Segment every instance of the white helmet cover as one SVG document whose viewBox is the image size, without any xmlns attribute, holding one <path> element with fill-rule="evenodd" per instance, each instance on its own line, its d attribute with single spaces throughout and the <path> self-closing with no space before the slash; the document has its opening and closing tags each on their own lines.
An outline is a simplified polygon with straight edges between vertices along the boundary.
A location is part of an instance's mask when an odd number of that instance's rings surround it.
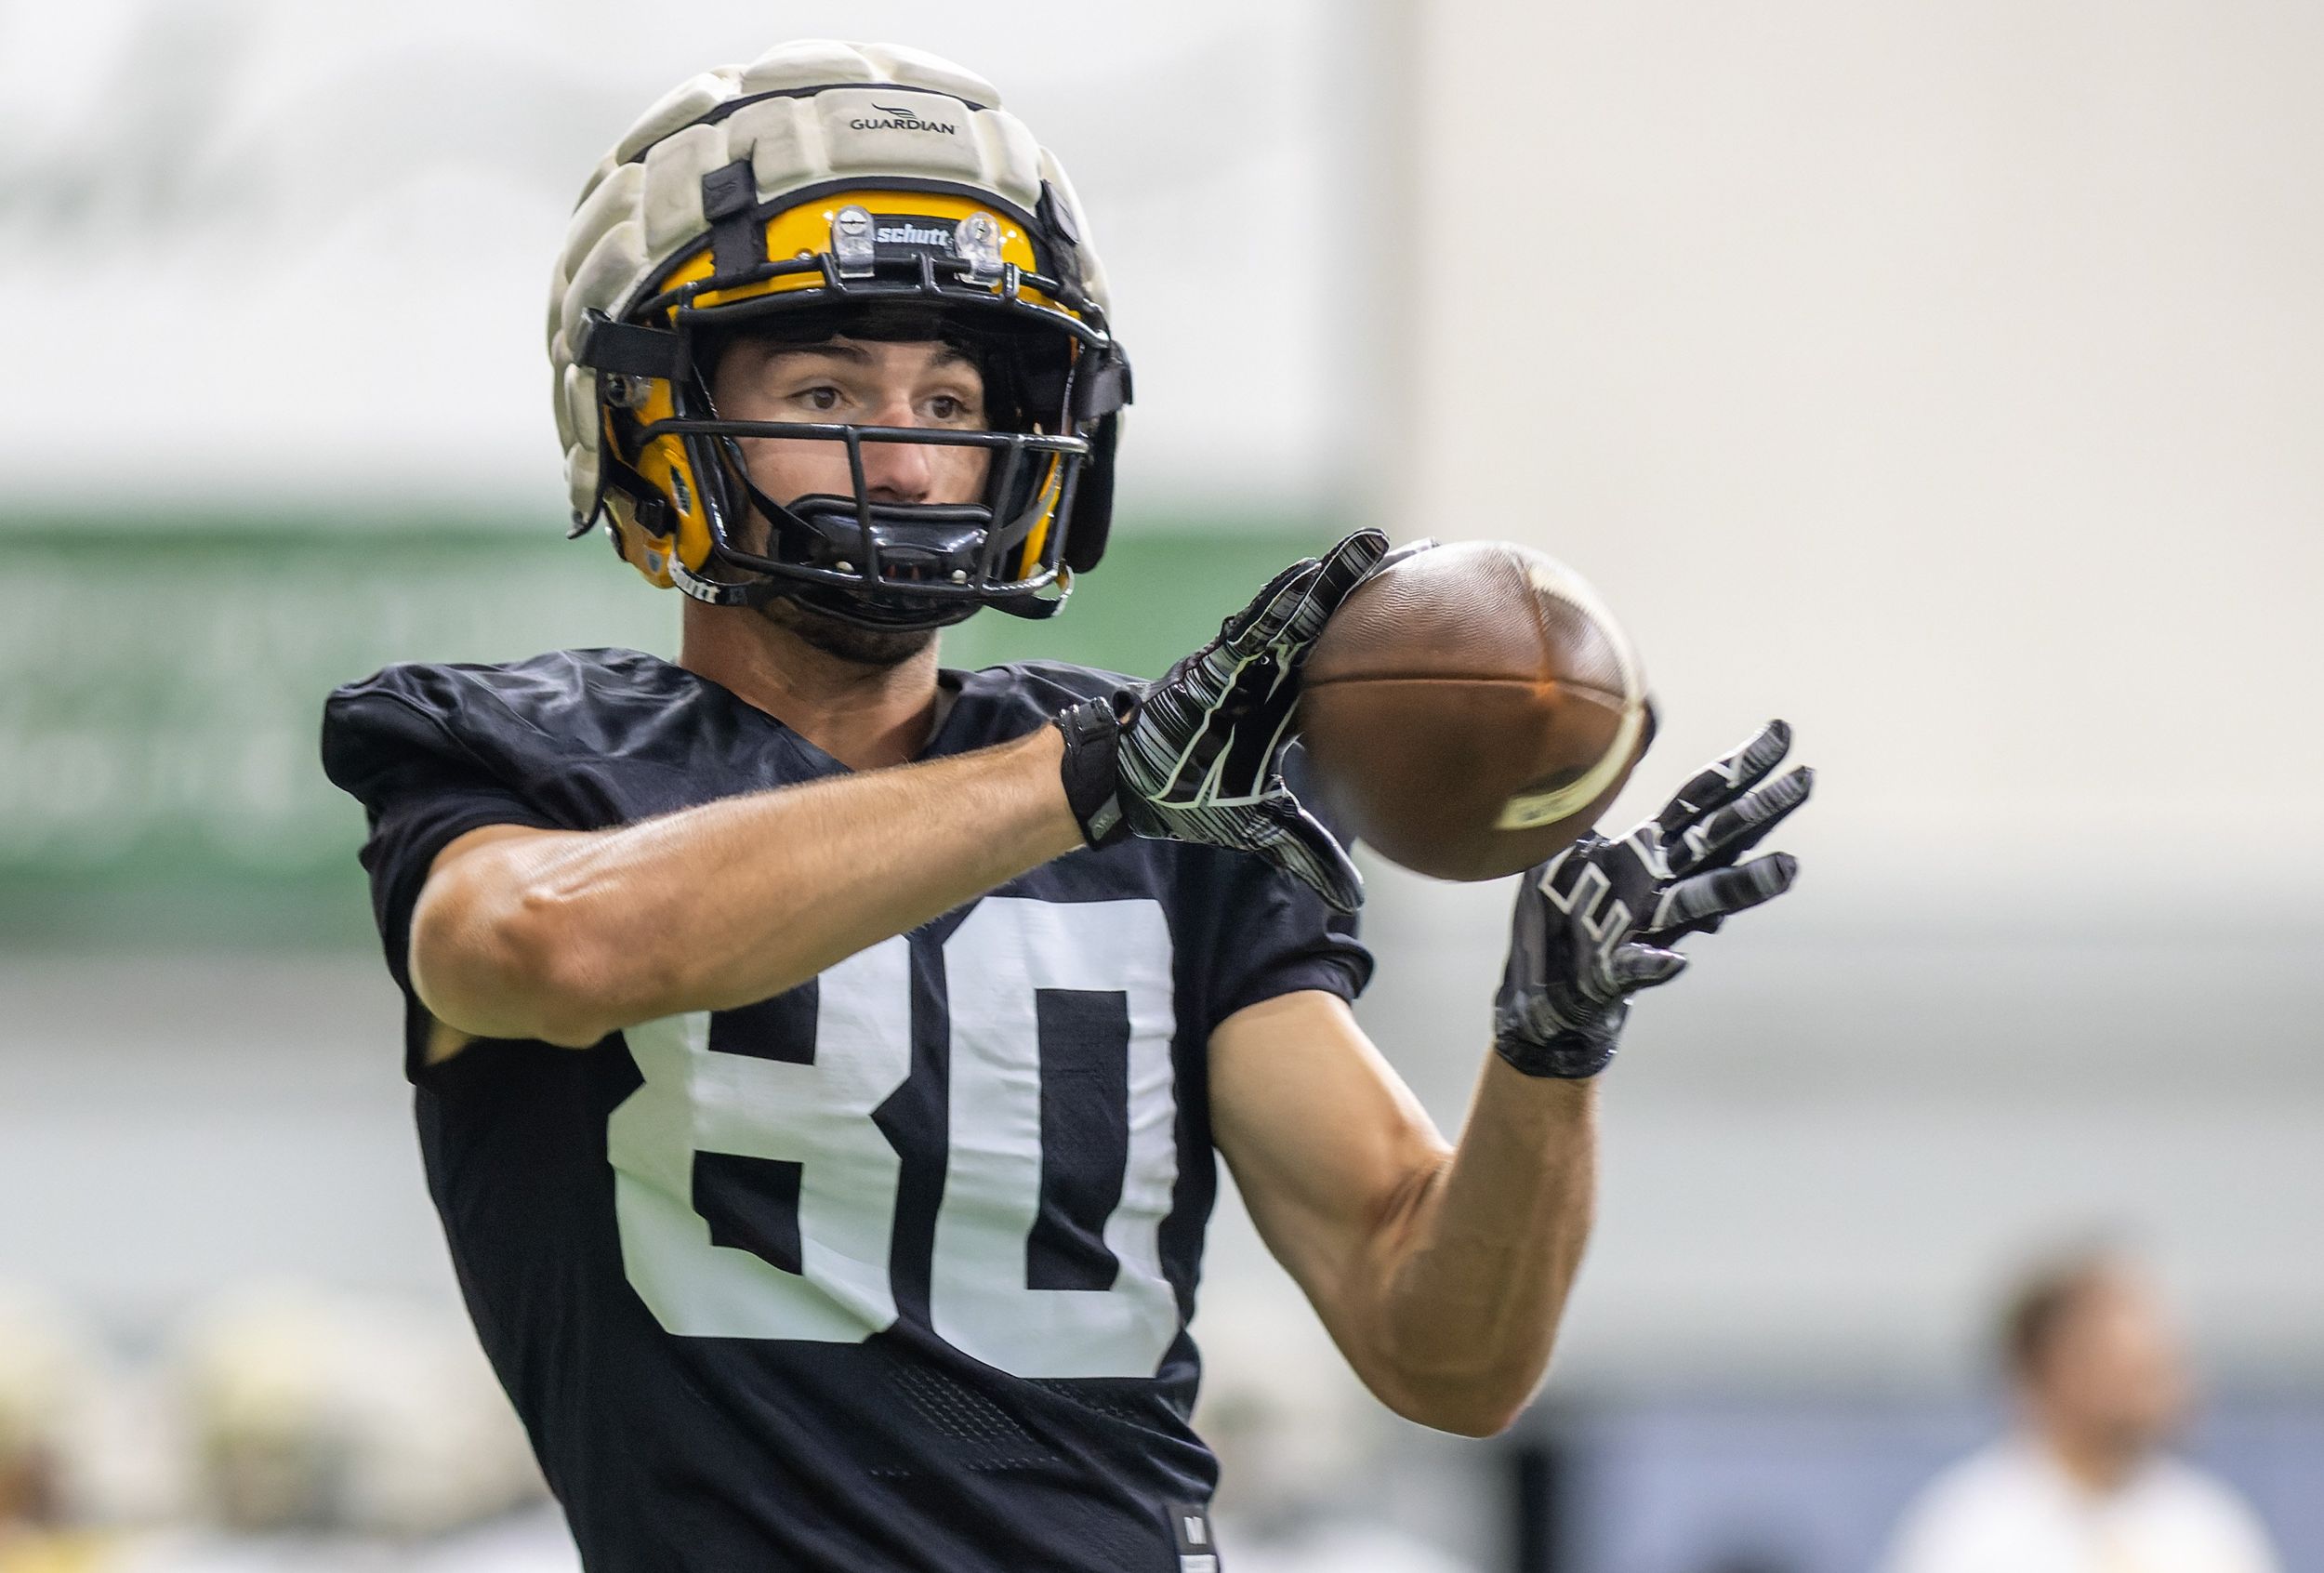
<svg viewBox="0 0 2324 1573">
<path fill-rule="evenodd" d="M 707 71 L 666 95 L 617 142 L 586 184 L 554 273 L 548 328 L 575 535 L 604 520 L 619 552 L 653 580 L 723 604 L 788 594 L 849 619 L 888 626 L 955 622 L 984 604 L 1042 616 L 1102 551 L 1110 514 L 1112 449 L 1129 390 L 1127 361 L 1107 324 L 1104 277 L 1067 178 L 983 79 L 934 56 L 899 46 L 811 41 L 783 44 L 751 64 Z M 722 420 L 709 404 L 706 376 L 720 336 L 750 325 L 850 323 L 879 311 L 977 336 L 1010 393 L 992 434 Z M 859 466 L 863 441 L 964 443 L 991 450 L 987 498 L 972 508 L 871 503 L 865 496 L 771 500 L 751 482 L 736 438 L 795 435 L 846 443 Z M 753 509 L 770 522 L 763 548 L 741 538 Z"/>
</svg>

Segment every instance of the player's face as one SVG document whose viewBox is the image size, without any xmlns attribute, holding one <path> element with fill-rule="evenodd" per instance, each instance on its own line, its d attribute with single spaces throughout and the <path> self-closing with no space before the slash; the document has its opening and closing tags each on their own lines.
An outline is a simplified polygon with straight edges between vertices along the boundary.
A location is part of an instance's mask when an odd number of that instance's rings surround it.
<svg viewBox="0 0 2324 1573">
<path fill-rule="evenodd" d="M 985 430 L 984 384 L 976 365 L 955 348 L 939 342 L 893 342 L 837 337 L 814 345 L 785 345 L 745 339 L 724 352 L 714 374 L 712 394 L 720 416 L 728 419 Z M 970 504 L 984 497 L 989 456 L 982 447 L 868 442 L 863 447 L 865 485 L 873 501 L 909 504 Z M 854 487 L 844 443 L 812 439 L 743 438 L 741 443 L 753 481 L 768 496 L 786 505 L 811 493 L 852 497 Z"/>
<path fill-rule="evenodd" d="M 2177 1341 L 2155 1296 L 2135 1278 L 2122 1273 L 2107 1276 L 2082 1292 L 2057 1330 L 2036 1383 L 2035 1398 L 2056 1421 L 2127 1456 L 2142 1454 L 2163 1442 L 2177 1424 L 2187 1404 L 2188 1383 Z"/>
</svg>

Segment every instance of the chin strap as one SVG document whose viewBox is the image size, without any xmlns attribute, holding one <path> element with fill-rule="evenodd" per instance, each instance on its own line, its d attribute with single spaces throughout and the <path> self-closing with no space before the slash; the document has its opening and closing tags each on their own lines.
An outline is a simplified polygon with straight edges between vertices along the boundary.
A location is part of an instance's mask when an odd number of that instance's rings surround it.
<svg viewBox="0 0 2324 1573">
<path fill-rule="evenodd" d="M 1061 774 L 1070 808 L 1081 828 L 1088 845 L 1101 848 L 1116 844 L 1131 834 L 1119 801 L 1118 757 L 1121 725 L 1112 701 L 1102 697 L 1081 701 L 1050 718 L 1065 738 Z"/>
<path fill-rule="evenodd" d="M 736 582 L 713 579 L 691 570 L 678 558 L 673 542 L 667 569 L 676 588 L 692 599 L 717 606 L 747 606 L 766 599 L 772 588 L 771 581 Z"/>
</svg>

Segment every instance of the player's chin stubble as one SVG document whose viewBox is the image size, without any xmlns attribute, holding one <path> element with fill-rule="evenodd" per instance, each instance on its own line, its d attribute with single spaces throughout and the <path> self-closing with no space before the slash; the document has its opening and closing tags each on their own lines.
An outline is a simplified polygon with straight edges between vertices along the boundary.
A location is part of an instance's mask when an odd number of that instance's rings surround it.
<svg viewBox="0 0 2324 1573">
<path fill-rule="evenodd" d="M 782 598 L 762 602 L 758 609 L 760 615 L 822 654 L 854 664 L 877 668 L 892 668 L 922 653 L 937 637 L 934 628 L 878 629 L 849 623 Z"/>
</svg>

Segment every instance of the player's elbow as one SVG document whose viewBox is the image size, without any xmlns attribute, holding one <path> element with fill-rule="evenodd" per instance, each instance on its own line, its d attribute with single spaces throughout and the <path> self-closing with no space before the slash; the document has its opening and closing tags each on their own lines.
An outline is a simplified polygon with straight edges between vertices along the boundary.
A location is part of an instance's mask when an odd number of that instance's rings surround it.
<svg viewBox="0 0 2324 1573">
<path fill-rule="evenodd" d="M 520 1003 L 528 1029 L 523 1035 L 562 1047 L 587 1048 L 638 1019 L 626 949 L 571 898 L 551 889 L 527 888 L 502 919 L 496 947 L 512 999 Z"/>
<path fill-rule="evenodd" d="M 410 961 L 415 992 L 436 1019 L 478 1038 L 536 1039 L 563 1047 L 588 1048 L 626 1024 L 627 986 L 619 951 L 597 932 L 577 903 L 548 881 L 520 879 L 497 883 L 473 876 L 442 882 L 431 880 L 414 919 Z"/>
<path fill-rule="evenodd" d="M 1446 1340 L 1431 1335 L 1395 1346 L 1383 1342 L 1359 1366 L 1359 1374 L 1378 1398 L 1403 1419 L 1441 1431 L 1474 1438 L 1491 1437 L 1508 1430 L 1527 1406 L 1539 1384 L 1547 1360 L 1530 1350 L 1491 1346 L 1490 1339 Z"/>
<path fill-rule="evenodd" d="M 1436 1429 L 1472 1439 L 1486 1439 L 1504 1434 L 1513 1426 L 1525 1407 L 1523 1401 L 1453 1408 L 1433 1421 L 1421 1421 Z"/>
<path fill-rule="evenodd" d="M 1375 1393 L 1399 1418 L 1439 1431 L 1476 1439 L 1494 1437 L 1508 1431 L 1524 1410 L 1531 1395 L 1531 1388 L 1512 1389 L 1509 1383 L 1478 1384 L 1438 1382 L 1374 1383 Z"/>
</svg>

